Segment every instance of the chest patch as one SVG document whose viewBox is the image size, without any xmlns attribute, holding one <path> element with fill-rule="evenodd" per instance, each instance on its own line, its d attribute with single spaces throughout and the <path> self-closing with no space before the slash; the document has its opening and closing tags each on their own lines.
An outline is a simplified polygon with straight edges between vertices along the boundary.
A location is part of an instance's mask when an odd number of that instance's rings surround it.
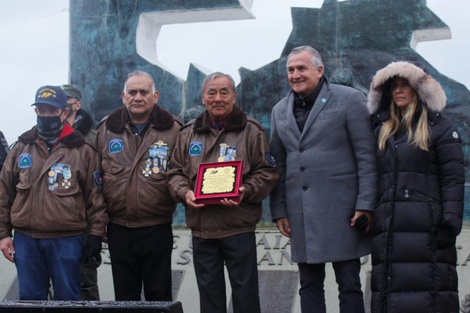
<svg viewBox="0 0 470 313">
<path fill-rule="evenodd" d="M 113 139 L 109 141 L 108 148 L 110 153 L 112 154 L 116 154 L 122 151 L 123 149 L 123 140 L 121 139 Z"/>
<path fill-rule="evenodd" d="M 18 158 L 18 166 L 21 168 L 30 168 L 32 165 L 32 156 L 28 153 L 22 153 L 24 154 L 20 154 Z"/>
<path fill-rule="evenodd" d="M 202 146 L 203 146 L 202 142 L 191 142 L 189 148 L 189 154 L 191 157 L 200 156 L 202 152 Z"/>
</svg>

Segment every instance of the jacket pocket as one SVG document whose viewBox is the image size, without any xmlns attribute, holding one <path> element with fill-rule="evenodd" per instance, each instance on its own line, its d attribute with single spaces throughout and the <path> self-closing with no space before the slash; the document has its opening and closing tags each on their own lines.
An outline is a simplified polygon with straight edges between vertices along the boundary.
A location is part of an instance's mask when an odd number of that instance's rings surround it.
<svg viewBox="0 0 470 313">
<path fill-rule="evenodd" d="M 117 175 L 121 173 L 125 170 L 126 166 L 121 164 L 116 163 L 109 160 L 103 160 L 102 165 L 103 171 L 112 175 Z"/>
<path fill-rule="evenodd" d="M 356 175 L 356 171 L 352 170 L 350 170 L 348 171 L 335 173 L 331 174 L 331 177 L 348 176 L 352 175 Z"/>
<path fill-rule="evenodd" d="M 167 179 L 166 178 L 166 173 L 155 173 L 153 172 L 149 175 L 150 179 L 151 179 L 155 181 L 159 181 Z"/>
<path fill-rule="evenodd" d="M 337 118 L 340 114 L 341 112 L 337 110 L 325 110 L 327 111 L 323 111 L 319 116 L 319 119 L 322 120 Z"/>
<path fill-rule="evenodd" d="M 81 189 L 76 179 L 71 179 L 69 180 L 62 180 L 57 182 L 57 187 L 52 190 L 52 192 L 56 195 L 60 197 L 66 197 L 75 195 L 81 192 Z"/>
<path fill-rule="evenodd" d="M 406 199 L 412 200 L 417 198 L 422 201 L 427 202 L 433 202 L 437 201 L 425 195 L 419 193 L 413 190 L 405 188 L 405 189 L 402 190 L 403 197 Z"/>
<path fill-rule="evenodd" d="M 19 180 L 16 186 L 17 191 L 19 192 L 23 192 L 29 190 L 32 184 L 29 178 L 29 171 L 23 171 L 25 170 L 19 172 Z"/>
<path fill-rule="evenodd" d="M 85 201 L 83 197 L 82 190 L 77 179 L 71 179 L 67 182 L 58 182 L 58 187 L 50 191 L 53 195 L 49 196 L 56 196 L 55 200 L 51 199 L 45 201 L 53 201 L 55 209 L 54 211 L 49 210 L 45 210 L 45 225 L 50 225 L 52 231 L 53 230 L 60 231 L 66 224 L 66 229 L 71 230 L 77 230 L 83 228 L 86 220 L 85 211 Z M 60 218 L 60 223 L 56 223 L 58 218 Z M 59 228 L 55 229 L 53 225 L 57 225 Z"/>
</svg>

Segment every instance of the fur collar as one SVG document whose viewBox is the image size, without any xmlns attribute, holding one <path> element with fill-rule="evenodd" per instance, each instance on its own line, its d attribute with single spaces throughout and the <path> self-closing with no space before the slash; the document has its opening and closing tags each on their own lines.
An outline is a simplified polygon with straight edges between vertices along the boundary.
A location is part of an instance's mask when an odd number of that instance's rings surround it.
<svg viewBox="0 0 470 313">
<path fill-rule="evenodd" d="M 85 140 L 83 136 L 77 131 L 73 131 L 73 132 L 66 136 L 62 138 L 57 142 L 59 142 L 64 146 L 70 148 L 75 148 L 80 146 L 84 144 Z M 40 140 L 38 135 L 37 128 L 35 125 L 32 129 L 24 133 L 18 138 L 19 142 L 21 142 L 27 144 L 35 143 L 38 140 Z"/>
<path fill-rule="evenodd" d="M 391 63 L 377 72 L 373 78 L 370 87 L 367 106 L 370 114 L 374 113 L 378 111 L 387 110 L 390 102 L 390 92 L 384 91 L 384 87 L 389 88 L 390 79 L 397 77 L 401 77 L 408 80 L 410 84 L 415 90 L 422 101 L 427 104 L 429 109 L 435 111 L 442 111 L 446 105 L 446 95 L 441 85 L 436 80 L 426 73 L 420 68 L 408 62 L 402 61 Z"/>
<path fill-rule="evenodd" d="M 130 120 L 128 110 L 123 106 L 122 106 L 110 114 L 107 118 L 105 122 L 107 127 L 111 132 L 116 133 L 123 133 L 128 122 Z M 175 120 L 172 114 L 156 105 L 155 105 L 152 113 L 151 122 L 151 127 L 157 130 L 165 130 L 171 128 L 174 124 Z"/>
<path fill-rule="evenodd" d="M 224 131 L 238 131 L 244 129 L 247 123 L 247 117 L 245 113 L 240 109 L 236 106 L 234 106 L 232 111 L 227 117 L 224 124 Z M 193 129 L 194 127 L 195 132 L 202 133 L 211 132 L 211 124 L 208 112 L 206 109 L 203 113 L 198 116 L 194 122 Z"/>
</svg>

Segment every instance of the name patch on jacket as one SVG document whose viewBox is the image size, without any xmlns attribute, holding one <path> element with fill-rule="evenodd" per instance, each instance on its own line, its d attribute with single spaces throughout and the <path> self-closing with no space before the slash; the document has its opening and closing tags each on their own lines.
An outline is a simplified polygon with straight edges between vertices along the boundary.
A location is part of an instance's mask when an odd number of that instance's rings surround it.
<svg viewBox="0 0 470 313">
<path fill-rule="evenodd" d="M 189 155 L 192 156 L 192 157 L 201 155 L 202 151 L 202 146 L 203 146 L 202 142 L 191 142 L 189 148 Z"/>
<path fill-rule="evenodd" d="M 122 151 L 123 149 L 123 140 L 121 139 L 113 139 L 109 141 L 108 149 L 111 154 L 116 154 Z"/>
<path fill-rule="evenodd" d="M 21 168 L 30 168 L 32 165 L 32 156 L 28 153 L 22 153 L 24 154 L 20 154 L 18 158 L 18 166 Z"/>
</svg>

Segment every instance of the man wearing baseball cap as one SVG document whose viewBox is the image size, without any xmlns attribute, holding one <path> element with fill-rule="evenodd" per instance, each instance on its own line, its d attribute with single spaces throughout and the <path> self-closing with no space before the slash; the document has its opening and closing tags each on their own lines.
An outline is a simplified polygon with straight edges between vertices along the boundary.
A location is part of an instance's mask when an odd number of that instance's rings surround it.
<svg viewBox="0 0 470 313">
<path fill-rule="evenodd" d="M 44 86 L 38 89 L 33 105 L 37 116 L 37 125 L 20 136 L 7 156 L 0 177 L 0 249 L 6 259 L 15 263 L 17 269 L 20 300 L 47 300 L 50 280 L 54 288 L 54 300 L 79 300 L 79 266 L 82 256 L 95 256 L 100 253 L 102 237 L 108 220 L 100 183 L 100 170 L 96 153 L 93 147 L 85 141 L 84 137 L 72 128 L 66 120 L 69 110 L 66 95 L 60 86 Z M 88 225 L 90 229 L 90 237 L 96 238 L 83 246 L 82 233 Z"/>
<path fill-rule="evenodd" d="M 80 132 L 88 142 L 94 145 L 96 135 L 96 131 L 93 127 L 93 119 L 82 107 L 82 94 L 80 89 L 73 85 L 65 84 L 61 86 L 67 97 L 67 106 L 70 111 L 67 116 L 66 121 L 71 125 L 73 129 Z M 95 301 L 100 300 L 99 293 L 99 289 L 97 281 L 98 274 L 97 269 L 100 265 L 102 260 L 100 254 L 86 258 L 82 258 L 80 265 L 80 300 L 90 300 Z M 89 237 L 89 231 L 88 227 L 83 235 L 85 243 Z"/>
</svg>

